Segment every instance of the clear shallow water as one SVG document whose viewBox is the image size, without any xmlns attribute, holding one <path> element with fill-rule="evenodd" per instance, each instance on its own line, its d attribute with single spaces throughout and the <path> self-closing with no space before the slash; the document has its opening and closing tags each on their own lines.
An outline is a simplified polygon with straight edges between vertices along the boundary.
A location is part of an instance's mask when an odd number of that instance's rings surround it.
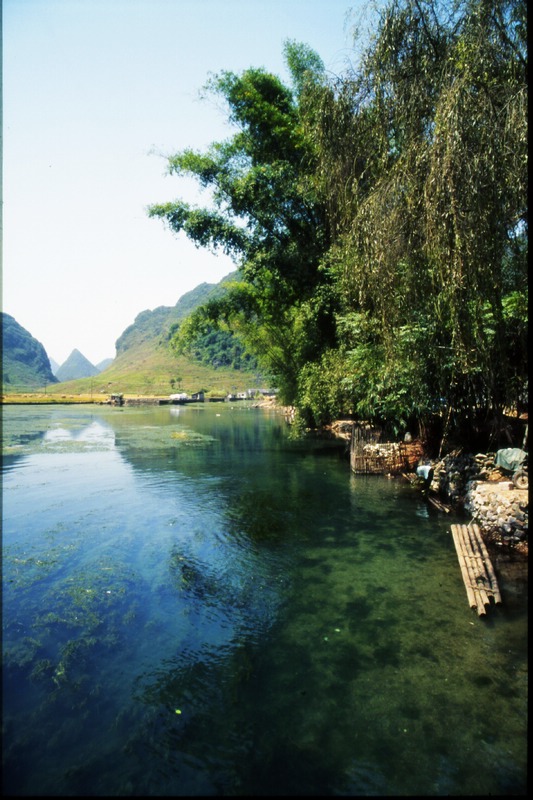
<svg viewBox="0 0 533 800">
<path fill-rule="evenodd" d="M 404 482 L 350 474 L 348 462 L 324 442 L 292 443 L 282 417 L 243 405 L 207 404 L 174 408 L 5 407 L 3 411 L 3 767 L 4 795 L 521 795 L 526 793 L 527 725 L 527 584 L 500 578 L 504 604 L 481 621 L 468 606 L 450 531 L 450 519 L 433 513 Z"/>
</svg>

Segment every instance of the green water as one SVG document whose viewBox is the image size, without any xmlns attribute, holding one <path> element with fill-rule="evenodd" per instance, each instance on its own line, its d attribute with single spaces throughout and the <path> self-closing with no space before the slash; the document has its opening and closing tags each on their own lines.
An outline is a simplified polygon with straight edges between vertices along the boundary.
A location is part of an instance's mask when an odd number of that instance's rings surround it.
<svg viewBox="0 0 533 800">
<path fill-rule="evenodd" d="M 431 510 L 403 480 L 351 475 L 346 455 L 328 441 L 291 442 L 283 417 L 239 402 L 169 408 L 5 407 L 3 413 L 3 794 L 92 796 L 309 795 L 526 795 L 527 749 L 527 577 L 509 573 L 504 559 L 496 562 L 504 602 L 482 620 L 468 606 L 450 531 L 451 519 Z"/>
</svg>

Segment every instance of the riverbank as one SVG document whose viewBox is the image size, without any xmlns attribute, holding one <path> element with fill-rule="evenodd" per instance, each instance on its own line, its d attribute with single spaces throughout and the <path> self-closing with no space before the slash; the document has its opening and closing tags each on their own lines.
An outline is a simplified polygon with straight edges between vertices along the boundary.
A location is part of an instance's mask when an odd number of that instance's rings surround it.
<svg viewBox="0 0 533 800">
<path fill-rule="evenodd" d="M 430 505 L 444 513 L 453 512 L 470 518 L 467 522 L 477 522 L 486 542 L 497 547 L 511 550 L 527 558 L 528 552 L 528 489 L 517 489 L 513 483 L 494 463 L 495 453 L 469 454 L 457 448 L 440 459 L 421 458 L 419 463 L 424 465 L 429 477 L 425 480 L 417 475 L 416 471 L 399 476 L 425 495 Z M 352 433 L 353 422 L 349 420 L 338 420 L 326 428 L 335 436 L 345 440 L 348 449 Z"/>
<path fill-rule="evenodd" d="M 457 449 L 439 460 L 429 463 L 433 473 L 428 489 L 429 493 L 445 499 L 455 510 L 471 516 L 471 522 L 475 522 L 480 526 L 484 539 L 494 545 L 510 547 L 526 555 L 528 551 L 528 489 L 517 489 L 511 480 L 494 463 L 495 453 L 473 455 Z"/>
<path fill-rule="evenodd" d="M 95 394 L 51 394 L 42 392 L 38 394 L 34 393 L 6 395 L 2 396 L 1 401 L 2 405 L 61 405 L 84 404 L 107 405 L 111 404 L 109 395 Z M 124 403 L 152 405 L 169 404 L 169 399 L 168 395 L 153 395 L 123 394 L 122 397 Z M 211 399 L 207 397 L 207 402 Z"/>
</svg>

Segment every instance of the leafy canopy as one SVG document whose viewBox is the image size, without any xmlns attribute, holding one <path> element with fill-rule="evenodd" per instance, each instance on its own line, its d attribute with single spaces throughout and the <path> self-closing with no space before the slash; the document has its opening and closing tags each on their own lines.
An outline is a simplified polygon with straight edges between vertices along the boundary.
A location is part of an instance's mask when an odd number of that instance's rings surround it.
<svg viewBox="0 0 533 800">
<path fill-rule="evenodd" d="M 252 68 L 238 75 L 224 71 L 211 79 L 206 90 L 223 99 L 236 132 L 228 140 L 212 144 L 205 154 L 186 149 L 168 159 L 170 174 L 192 176 L 211 191 L 211 207 L 198 209 L 179 201 L 149 208 L 150 216 L 163 218 L 174 232 L 184 231 L 198 246 L 220 248 L 234 258 L 239 275 L 224 298 L 203 307 L 178 331 L 177 346 L 186 347 L 213 325 L 233 330 L 279 384 L 284 401 L 294 403 L 308 422 L 323 422 L 344 411 L 389 422 L 399 430 L 415 419 L 424 422 L 445 405 L 458 425 L 517 406 L 527 398 L 527 71 L 526 4 L 524 0 L 391 0 L 380 11 L 374 32 L 357 64 L 340 77 L 327 76 L 321 58 L 305 45 L 286 41 L 284 53 L 292 78 L 292 87 L 264 70 Z"/>
</svg>

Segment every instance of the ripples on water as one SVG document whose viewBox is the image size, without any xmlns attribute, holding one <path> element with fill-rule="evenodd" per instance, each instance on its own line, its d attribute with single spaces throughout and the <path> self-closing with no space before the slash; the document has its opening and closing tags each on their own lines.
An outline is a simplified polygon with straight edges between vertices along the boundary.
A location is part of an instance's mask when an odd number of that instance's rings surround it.
<svg viewBox="0 0 533 800">
<path fill-rule="evenodd" d="M 19 795 L 515 795 L 526 794 L 527 583 L 503 584 L 504 605 L 482 621 L 468 608 L 447 519 L 431 512 L 403 482 L 351 475 L 346 458 L 320 444 L 290 443 L 282 418 L 243 405 L 208 407 L 131 409 L 86 407 L 6 408 L 4 413 L 3 580 L 4 793 Z"/>
</svg>

